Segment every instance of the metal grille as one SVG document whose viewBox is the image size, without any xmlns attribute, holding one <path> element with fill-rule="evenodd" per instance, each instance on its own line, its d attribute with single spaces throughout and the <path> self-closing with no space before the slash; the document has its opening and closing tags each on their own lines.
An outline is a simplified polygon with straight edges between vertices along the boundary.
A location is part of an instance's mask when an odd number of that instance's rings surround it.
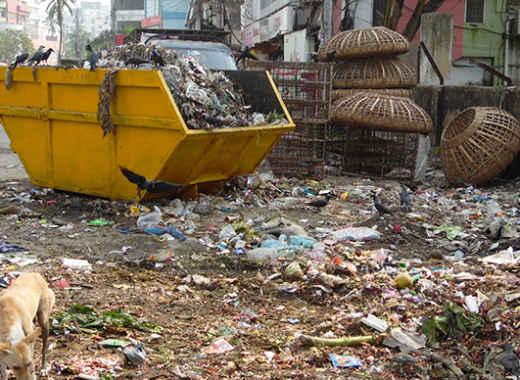
<svg viewBox="0 0 520 380">
<path fill-rule="evenodd" d="M 268 61 L 249 61 L 247 67 L 251 70 L 266 70 L 270 72 L 285 103 L 296 125 L 300 125 L 327 124 L 329 120 L 332 82 L 332 63 L 294 62 Z"/>
<path fill-rule="evenodd" d="M 365 174 L 390 178 L 412 178 L 414 175 L 419 139 L 418 135 L 414 133 L 396 132 L 378 131 L 360 127 L 345 127 L 346 131 L 346 139 L 343 168 L 345 173 Z"/>
<path fill-rule="evenodd" d="M 302 177 L 309 176 L 321 178 L 335 170 L 328 170 L 327 157 L 327 144 L 330 138 L 338 138 L 331 135 L 330 117 L 332 81 L 332 71 L 333 67 L 331 63 L 291 62 L 271 61 L 250 61 L 248 68 L 252 70 L 266 70 L 270 72 L 296 126 L 294 131 L 283 135 L 268 157 L 274 174 Z"/>
</svg>

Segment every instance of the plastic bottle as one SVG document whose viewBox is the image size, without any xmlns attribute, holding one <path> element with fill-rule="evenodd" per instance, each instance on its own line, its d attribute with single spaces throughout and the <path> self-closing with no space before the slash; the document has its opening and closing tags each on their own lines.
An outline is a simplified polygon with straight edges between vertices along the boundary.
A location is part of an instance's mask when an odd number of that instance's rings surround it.
<svg viewBox="0 0 520 380">
<path fill-rule="evenodd" d="M 246 255 L 249 262 L 260 264 L 267 264 L 273 262 L 279 258 L 282 254 L 275 248 L 256 248 L 247 251 Z"/>
<path fill-rule="evenodd" d="M 294 235 L 290 237 L 289 242 L 290 245 L 301 246 L 305 248 L 311 248 L 316 243 L 315 239 L 308 237 Z"/>
<path fill-rule="evenodd" d="M 491 200 L 487 202 L 487 211 L 489 216 L 495 216 L 501 212 L 502 210 L 499 204 L 495 200 Z"/>
<path fill-rule="evenodd" d="M 174 236 L 177 240 L 182 241 L 186 240 L 186 238 L 179 230 L 174 227 L 170 225 L 167 226 L 167 231 L 170 235 Z"/>
</svg>

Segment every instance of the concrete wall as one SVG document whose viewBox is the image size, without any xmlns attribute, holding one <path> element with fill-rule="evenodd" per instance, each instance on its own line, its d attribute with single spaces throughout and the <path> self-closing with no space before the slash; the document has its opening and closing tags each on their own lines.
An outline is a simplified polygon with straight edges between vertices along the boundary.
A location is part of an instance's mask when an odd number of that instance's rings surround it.
<svg viewBox="0 0 520 380">
<path fill-rule="evenodd" d="M 425 44 L 438 67 L 444 79 L 447 80 L 451 78 L 452 66 L 453 26 L 453 16 L 449 14 L 428 13 L 421 16 L 421 41 Z M 431 64 L 425 55 L 421 53 L 420 66 L 420 80 L 421 84 L 437 84 L 439 80 Z"/>
<path fill-rule="evenodd" d="M 453 117 L 466 108 L 473 106 L 486 106 L 499 107 L 513 114 L 516 118 L 520 120 L 520 88 L 498 88 L 483 86 L 417 86 L 413 91 L 413 100 L 427 111 L 432 118 L 433 124 L 433 132 L 430 137 L 433 146 L 439 146 L 443 128 Z M 516 178 L 520 176 L 520 153 L 499 177 L 504 178 Z"/>
<path fill-rule="evenodd" d="M 520 118 L 520 90 L 503 90 L 498 88 L 483 86 L 417 86 L 413 91 L 413 100 L 419 105 L 424 108 L 431 117 L 433 122 L 433 132 L 431 138 L 432 144 L 436 146 L 440 145 L 440 139 L 444 125 L 458 113 L 466 108 L 473 106 L 492 106 L 496 107 L 500 106 L 502 96 L 502 100 L 503 108 L 510 112 L 518 118 Z"/>
</svg>

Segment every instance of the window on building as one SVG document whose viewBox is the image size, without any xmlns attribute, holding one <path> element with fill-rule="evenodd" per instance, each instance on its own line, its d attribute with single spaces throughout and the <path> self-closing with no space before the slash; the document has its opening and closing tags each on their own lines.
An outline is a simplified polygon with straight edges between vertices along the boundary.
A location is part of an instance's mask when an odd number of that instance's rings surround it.
<svg viewBox="0 0 520 380">
<path fill-rule="evenodd" d="M 484 22 L 484 6 L 485 0 L 466 0 L 466 23 L 470 23 L 483 24 Z"/>
</svg>

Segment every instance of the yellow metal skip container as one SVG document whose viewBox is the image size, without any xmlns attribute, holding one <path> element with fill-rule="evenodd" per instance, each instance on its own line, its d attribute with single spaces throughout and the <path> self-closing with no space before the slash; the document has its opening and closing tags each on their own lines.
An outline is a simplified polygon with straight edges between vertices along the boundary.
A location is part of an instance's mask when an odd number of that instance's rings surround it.
<svg viewBox="0 0 520 380">
<path fill-rule="evenodd" d="M 117 73 L 115 98 L 111 106 L 111 114 L 116 133 L 104 136 L 97 115 L 99 87 L 107 70 L 102 69 L 92 72 L 84 69 L 38 68 L 35 81 L 31 67 L 19 67 L 14 70 L 12 88 L 6 89 L 4 81 L 6 68 L 0 67 L 0 119 L 11 141 L 11 147 L 19 156 L 32 182 L 39 186 L 117 199 L 138 199 L 137 188 L 121 174 L 120 165 L 148 178 L 195 186 L 188 187 L 196 192 L 197 184 L 222 180 L 253 172 L 284 133 L 293 130 L 295 126 L 268 72 L 255 72 L 239 71 L 225 73 L 242 85 L 247 103 L 252 105 L 254 111 L 265 113 L 276 111 L 284 114 L 289 124 L 216 129 L 211 131 L 188 129 L 160 71 L 152 70 L 121 70 Z M 143 192 L 143 198 L 150 196 Z"/>
</svg>

